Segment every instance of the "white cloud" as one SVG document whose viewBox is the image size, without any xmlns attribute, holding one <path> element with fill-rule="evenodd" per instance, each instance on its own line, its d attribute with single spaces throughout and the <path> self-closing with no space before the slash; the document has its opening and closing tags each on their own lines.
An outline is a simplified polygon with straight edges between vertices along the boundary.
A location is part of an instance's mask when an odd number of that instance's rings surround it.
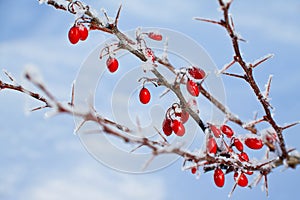
<svg viewBox="0 0 300 200">
<path fill-rule="evenodd" d="M 19 196 L 25 195 L 27 199 L 36 200 L 60 200 L 70 199 L 75 200 L 90 199 L 88 200 L 101 199 L 117 200 L 121 199 L 126 200 L 126 199 L 131 200 L 152 199 L 159 200 L 164 199 L 166 189 L 163 180 L 157 177 L 151 176 L 144 177 L 129 175 L 112 175 L 101 172 L 96 168 L 84 166 L 79 166 L 67 173 L 62 174 L 58 177 L 52 177 L 48 176 L 44 179 L 37 183 L 31 185 Z"/>
<path fill-rule="evenodd" d="M 248 28 L 256 29 L 258 33 L 262 34 L 269 39 L 282 42 L 284 43 L 293 44 L 300 44 L 300 27 L 290 22 L 275 19 L 257 15 L 240 15 L 237 19 L 238 23 Z"/>
</svg>

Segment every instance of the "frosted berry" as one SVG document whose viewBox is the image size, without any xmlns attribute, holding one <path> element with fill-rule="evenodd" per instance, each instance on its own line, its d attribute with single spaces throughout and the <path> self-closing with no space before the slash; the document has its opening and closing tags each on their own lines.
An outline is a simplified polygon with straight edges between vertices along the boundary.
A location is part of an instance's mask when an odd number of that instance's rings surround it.
<svg viewBox="0 0 300 200">
<path fill-rule="evenodd" d="M 170 136 L 171 135 L 173 130 L 172 129 L 171 124 L 171 120 L 169 119 L 165 119 L 163 122 L 162 126 L 164 134 L 167 136 Z"/>
<path fill-rule="evenodd" d="M 243 145 L 241 141 L 239 139 L 235 138 L 234 137 L 233 144 L 236 148 L 238 150 L 241 152 L 243 151 Z"/>
<path fill-rule="evenodd" d="M 245 145 L 250 148 L 253 149 L 257 150 L 262 148 L 264 144 L 263 144 L 262 140 L 261 140 L 257 138 L 247 138 L 245 141 Z"/>
<path fill-rule="evenodd" d="M 106 62 L 106 64 L 108 69 L 111 73 L 115 72 L 118 68 L 119 64 L 117 59 L 112 57 L 109 57 Z"/>
<path fill-rule="evenodd" d="M 205 76 L 206 75 L 204 70 L 201 69 L 193 66 L 191 69 L 188 69 L 188 72 L 193 78 L 198 79 L 203 79 Z"/>
<path fill-rule="evenodd" d="M 239 176 L 238 172 L 235 172 L 234 175 L 234 180 L 238 182 L 237 183 L 238 185 L 242 187 L 246 187 L 248 184 L 248 179 L 244 173 L 241 173 L 240 176 Z M 239 178 L 238 180 L 237 180 L 238 176 Z"/>
<path fill-rule="evenodd" d="M 70 42 L 73 44 L 79 43 L 78 42 L 80 38 L 80 32 L 78 27 L 74 25 L 75 26 L 71 27 L 68 33 L 68 37 Z"/>
<path fill-rule="evenodd" d="M 216 154 L 217 150 L 217 144 L 215 139 L 213 138 L 215 137 L 209 137 L 207 141 L 207 147 L 206 145 L 207 152 L 211 153 Z"/>
<path fill-rule="evenodd" d="M 223 187 L 225 182 L 225 177 L 224 173 L 221 169 L 217 168 L 216 170 L 215 168 L 214 175 L 214 181 L 216 185 L 216 186 L 221 187 Z"/>
<path fill-rule="evenodd" d="M 193 96 L 197 97 L 199 94 L 199 88 L 197 84 L 198 83 L 193 82 L 195 81 L 189 80 L 188 79 L 186 86 L 189 93 Z"/>
<path fill-rule="evenodd" d="M 175 133 L 177 136 L 183 136 L 185 133 L 185 128 L 183 124 L 179 121 L 177 120 L 173 120 L 172 123 L 172 129 Z"/>
<path fill-rule="evenodd" d="M 244 162 L 244 161 L 248 162 L 249 160 L 249 158 L 247 154 L 248 153 L 242 152 L 238 155 L 240 160 L 240 161 Z"/>
<path fill-rule="evenodd" d="M 84 41 L 85 40 L 87 39 L 88 35 L 88 29 L 82 24 L 78 25 L 78 27 L 80 36 L 80 40 Z"/>
<path fill-rule="evenodd" d="M 221 126 L 221 130 L 223 133 L 224 134 L 229 138 L 231 138 L 234 134 L 233 130 L 228 126 L 224 124 L 224 125 Z"/>
<path fill-rule="evenodd" d="M 155 57 L 153 50 L 149 48 L 146 48 L 145 51 L 147 57 L 151 59 L 152 62 L 154 62 L 156 58 Z"/>
<path fill-rule="evenodd" d="M 152 39 L 157 41 L 161 41 L 162 39 L 162 35 L 158 33 L 150 32 L 149 34 L 148 32 L 148 37 Z"/>
<path fill-rule="evenodd" d="M 249 171 L 249 170 L 244 173 L 248 175 L 253 175 L 253 171 Z"/>
<path fill-rule="evenodd" d="M 189 113 L 187 111 L 183 110 L 182 109 L 181 118 L 180 119 L 183 124 L 187 122 L 189 118 Z"/>
<path fill-rule="evenodd" d="M 218 128 L 214 125 L 210 125 L 210 128 L 216 138 L 219 138 L 221 136 L 221 132 L 219 128 Z"/>
<path fill-rule="evenodd" d="M 194 174 L 196 174 L 197 170 L 197 168 L 196 167 L 192 167 L 191 169 L 191 173 Z"/>
<path fill-rule="evenodd" d="M 144 104 L 150 103 L 149 102 L 151 98 L 151 95 L 148 89 L 143 87 L 140 91 L 139 96 L 140 102 Z"/>
</svg>

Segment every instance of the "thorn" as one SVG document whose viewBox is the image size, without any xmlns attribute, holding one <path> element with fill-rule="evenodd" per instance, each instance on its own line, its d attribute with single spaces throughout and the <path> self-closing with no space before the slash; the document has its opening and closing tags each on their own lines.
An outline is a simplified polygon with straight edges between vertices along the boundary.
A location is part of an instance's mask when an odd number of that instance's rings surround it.
<svg viewBox="0 0 300 200">
<path fill-rule="evenodd" d="M 268 182 L 267 175 L 264 175 L 264 184 L 266 192 L 266 196 L 268 197 Z"/>
<path fill-rule="evenodd" d="M 13 78 L 11 74 L 10 76 L 10 74 L 7 70 L 3 69 L 4 74 L 11 80 L 9 81 L 15 82 L 14 78 Z"/>
<path fill-rule="evenodd" d="M 76 128 L 75 127 L 74 134 L 78 133 L 78 132 L 82 126 L 83 126 L 86 121 L 85 119 L 83 120 L 82 121 Z"/>
<path fill-rule="evenodd" d="M 259 60 L 254 63 L 256 64 L 251 65 L 251 68 L 254 68 L 266 61 L 274 56 L 274 54 L 269 54 L 265 56 L 264 57 L 259 59 Z"/>
<path fill-rule="evenodd" d="M 167 89 L 158 97 L 161 98 L 169 92 L 172 90 L 169 89 Z"/>
<path fill-rule="evenodd" d="M 72 85 L 71 94 L 71 100 L 69 104 L 72 108 L 74 105 L 74 96 L 75 98 L 74 91 L 75 84 L 73 81 Z"/>
<path fill-rule="evenodd" d="M 240 75 L 231 73 L 223 72 L 222 74 L 229 76 L 235 77 L 238 78 L 245 79 L 245 76 Z"/>
<path fill-rule="evenodd" d="M 244 39 L 240 37 L 238 37 L 238 40 L 243 42 L 247 43 L 247 40 Z"/>
<path fill-rule="evenodd" d="M 226 64 L 219 72 L 218 70 L 218 74 L 222 74 L 227 70 L 234 64 L 236 63 L 236 60 L 232 60 L 229 64 Z"/>
<path fill-rule="evenodd" d="M 152 155 L 148 161 L 146 162 L 142 168 L 142 172 L 143 171 L 148 167 L 155 157 L 155 156 L 153 153 Z"/>
<path fill-rule="evenodd" d="M 235 27 L 232 16 L 233 15 L 229 14 L 231 26 L 232 26 L 233 31 L 235 31 Z"/>
<path fill-rule="evenodd" d="M 200 18 L 196 17 L 192 18 L 195 20 L 211 23 L 216 24 L 223 26 L 223 24 L 221 22 L 209 19 Z"/>
<path fill-rule="evenodd" d="M 143 146 L 145 145 L 143 144 L 141 144 L 139 145 L 130 151 L 130 153 L 132 153 Z"/>
<path fill-rule="evenodd" d="M 247 128 L 255 126 L 255 125 L 264 121 L 265 121 L 265 118 L 263 117 L 259 119 L 257 119 L 255 120 L 243 125 L 243 128 Z"/>
<path fill-rule="evenodd" d="M 287 125 L 283 127 L 282 126 L 282 130 L 284 130 L 290 128 L 299 124 L 300 124 L 300 121 L 298 121 Z"/>
<path fill-rule="evenodd" d="M 230 199 L 233 193 L 236 188 L 237 184 L 237 181 L 235 181 L 235 183 L 232 189 L 228 195 L 228 196 Z"/>
<path fill-rule="evenodd" d="M 42 109 L 43 109 L 49 106 L 47 105 L 43 105 L 45 106 L 40 106 L 32 109 L 32 110 L 29 111 L 32 112 Z"/>
<path fill-rule="evenodd" d="M 117 14 L 115 18 L 115 22 L 114 23 L 116 27 L 118 25 L 118 21 L 119 19 L 120 13 L 122 6 L 122 5 L 121 3 L 118 9 Z"/>
<path fill-rule="evenodd" d="M 270 75 L 267 83 L 265 86 L 266 90 L 265 91 L 264 97 L 265 95 L 265 99 L 268 99 L 270 91 L 271 82 L 272 82 L 273 75 Z"/>
<path fill-rule="evenodd" d="M 164 141 L 164 142 L 168 143 L 167 139 L 166 139 L 156 127 L 154 127 L 154 128 Z"/>
</svg>

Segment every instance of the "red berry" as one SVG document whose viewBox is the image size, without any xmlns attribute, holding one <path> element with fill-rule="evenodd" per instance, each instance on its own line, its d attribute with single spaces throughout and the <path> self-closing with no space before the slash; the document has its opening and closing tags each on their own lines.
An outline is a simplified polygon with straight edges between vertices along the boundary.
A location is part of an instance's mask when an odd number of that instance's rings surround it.
<svg viewBox="0 0 300 200">
<path fill-rule="evenodd" d="M 250 161 L 249 160 L 249 158 L 247 154 L 248 153 L 242 152 L 238 155 L 241 162 L 247 161 L 246 162 Z"/>
<path fill-rule="evenodd" d="M 253 171 L 246 171 L 245 173 L 248 175 L 252 175 L 253 173 Z"/>
<path fill-rule="evenodd" d="M 69 41 L 73 44 L 75 44 L 79 41 L 80 37 L 79 29 L 78 27 L 74 25 L 75 26 L 71 27 L 68 33 L 68 35 Z"/>
<path fill-rule="evenodd" d="M 162 35 L 158 33 L 150 32 L 149 34 L 148 32 L 148 37 L 152 39 L 157 41 L 161 41 L 162 39 Z"/>
<path fill-rule="evenodd" d="M 186 85 L 188 91 L 192 96 L 196 96 L 196 98 L 199 94 L 199 88 L 197 84 L 198 83 L 193 82 L 195 81 L 189 80 L 188 81 Z"/>
<path fill-rule="evenodd" d="M 198 79 L 203 79 L 205 76 L 206 75 L 204 70 L 201 69 L 193 66 L 192 68 L 188 70 L 188 72 L 193 78 Z"/>
<path fill-rule="evenodd" d="M 185 133 L 185 128 L 183 124 L 179 121 L 177 120 L 173 120 L 172 123 L 172 129 L 175 133 L 177 136 L 183 136 Z"/>
<path fill-rule="evenodd" d="M 196 167 L 192 167 L 191 169 L 191 173 L 194 174 L 197 172 L 197 168 Z"/>
<path fill-rule="evenodd" d="M 146 47 L 145 52 L 147 57 L 151 58 L 151 61 L 154 62 L 155 60 L 155 56 L 153 51 L 151 50 L 153 49 L 147 48 Z"/>
<path fill-rule="evenodd" d="M 246 146 L 250 147 L 249 148 L 257 150 L 262 148 L 264 144 L 263 143 L 261 139 L 255 138 L 247 138 L 245 141 Z"/>
<path fill-rule="evenodd" d="M 248 184 L 248 179 L 244 173 L 242 173 L 241 172 L 240 177 L 237 171 L 236 173 L 235 171 L 234 176 L 234 180 L 237 181 L 237 184 L 242 187 L 246 187 Z M 238 177 L 239 176 L 239 179 L 237 180 L 236 180 Z"/>
<path fill-rule="evenodd" d="M 214 181 L 216 185 L 216 186 L 221 187 L 223 187 L 225 182 L 225 178 L 224 173 L 221 169 L 217 168 L 216 170 L 215 168 L 214 175 Z"/>
<path fill-rule="evenodd" d="M 220 129 L 219 129 L 214 125 L 210 125 L 210 128 L 216 138 L 219 138 L 221 136 L 221 132 Z"/>
<path fill-rule="evenodd" d="M 241 141 L 239 139 L 235 138 L 234 137 L 233 143 L 234 145 L 237 149 L 238 150 L 241 152 L 243 151 L 243 145 Z"/>
<path fill-rule="evenodd" d="M 183 124 L 187 122 L 189 118 L 189 113 L 187 111 L 183 110 L 182 109 L 181 118 L 180 119 Z"/>
<path fill-rule="evenodd" d="M 150 103 L 149 102 L 151 98 L 151 95 L 148 89 L 143 87 L 140 91 L 139 96 L 140 102 L 144 104 Z"/>
<path fill-rule="evenodd" d="M 171 120 L 169 119 L 165 119 L 163 122 L 162 126 L 163 130 L 163 132 L 164 132 L 166 136 L 170 136 L 171 135 L 173 130 L 172 129 L 171 124 Z"/>
<path fill-rule="evenodd" d="M 119 64 L 117 59 L 112 57 L 109 57 L 106 62 L 106 66 L 107 64 L 108 69 L 111 73 L 115 72 L 118 68 Z"/>
<path fill-rule="evenodd" d="M 84 41 L 85 40 L 87 39 L 88 35 L 88 29 L 82 24 L 81 24 L 77 27 L 79 28 L 80 40 Z"/>
<path fill-rule="evenodd" d="M 224 124 L 224 125 L 221 126 L 221 131 L 229 138 L 231 138 L 234 134 L 233 130 L 228 126 Z"/>
<path fill-rule="evenodd" d="M 217 145 L 216 141 L 213 137 L 209 137 L 209 139 L 208 139 L 206 148 L 209 153 L 211 153 L 216 154 L 217 150 Z"/>
</svg>

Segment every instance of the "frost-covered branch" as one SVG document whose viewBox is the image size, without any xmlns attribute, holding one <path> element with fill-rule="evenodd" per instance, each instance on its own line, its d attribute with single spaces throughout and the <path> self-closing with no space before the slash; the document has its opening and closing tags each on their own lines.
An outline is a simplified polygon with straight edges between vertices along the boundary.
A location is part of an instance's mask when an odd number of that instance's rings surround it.
<svg viewBox="0 0 300 200">
<path fill-rule="evenodd" d="M 238 186 L 244 187 L 253 184 L 248 184 L 248 180 L 245 174 L 250 175 L 256 171 L 261 175 L 255 182 L 256 184 L 263 176 L 265 180 L 265 188 L 268 189 L 267 178 L 272 169 L 283 165 L 294 169 L 300 162 L 299 153 L 294 149 L 287 149 L 282 131 L 300 123 L 298 122 L 283 126 L 278 125 L 272 115 L 272 107 L 269 100 L 272 76 L 268 79 L 264 95 L 253 76 L 254 69 L 273 56 L 269 55 L 250 64 L 245 61 L 241 54 L 239 41 L 245 41 L 236 33 L 233 20 L 229 12 L 232 1 L 218 0 L 223 16 L 221 20 L 194 18 L 198 20 L 222 26 L 227 32 L 233 47 L 234 55 L 230 63 L 225 65 L 218 73 L 246 81 L 252 89 L 264 111 L 264 115 L 248 123 L 242 120 L 204 88 L 204 84 L 206 76 L 205 72 L 197 66 L 188 66 L 184 68 L 175 67 L 167 58 L 167 50 L 161 57 L 157 57 L 152 49 L 147 46 L 147 42 L 142 36 L 146 36 L 154 40 L 161 41 L 162 35 L 153 32 L 143 33 L 137 30 L 136 38 L 131 38 L 118 29 L 118 24 L 122 6 L 120 6 L 114 18 L 109 17 L 103 9 L 104 20 L 99 18 L 96 14 L 92 12 L 89 6 L 80 1 L 66 0 L 39 0 L 40 3 L 45 3 L 57 9 L 62 10 L 76 16 L 74 24 L 69 33 L 70 42 L 74 44 L 81 40 L 85 40 L 89 31 L 99 31 L 114 35 L 118 39 L 118 43 L 107 47 L 100 52 L 100 59 L 107 55 L 107 66 L 111 73 L 118 69 L 118 60 L 112 57 L 112 53 L 121 49 L 128 51 L 146 65 L 150 65 L 149 70 L 156 78 L 150 78 L 144 77 L 139 80 L 150 81 L 157 86 L 165 88 L 176 95 L 178 102 L 173 103 L 167 111 L 162 127 L 164 135 L 157 128 L 155 132 L 161 137 L 157 140 L 152 140 L 146 137 L 135 138 L 126 133 L 134 133 L 130 128 L 101 116 L 91 104 L 88 111 L 80 111 L 74 101 L 74 85 L 72 89 L 71 101 L 66 104 L 59 102 L 43 83 L 36 80 L 29 70 L 24 77 L 37 87 L 44 95 L 31 91 L 16 83 L 14 79 L 6 73 L 13 83 L 6 83 L 0 80 L 0 89 L 16 90 L 29 96 L 44 104 L 32 110 L 48 108 L 57 114 L 65 113 L 79 117 L 82 122 L 77 130 L 81 128 L 83 124 L 89 121 L 97 124 L 101 127 L 99 134 L 106 134 L 114 136 L 122 140 L 126 143 L 134 144 L 138 148 L 146 146 L 151 150 L 153 157 L 163 154 L 176 154 L 183 158 L 183 169 L 191 169 L 192 173 L 199 172 L 201 167 L 205 173 L 214 170 L 214 181 L 218 187 L 222 187 L 224 183 L 224 169 L 226 174 L 233 172 L 235 181 L 232 191 Z M 204 146 L 193 152 L 169 143 L 166 137 L 174 132 L 178 137 L 183 136 L 185 132 L 184 124 L 190 115 L 205 135 Z M 201 94 L 210 102 L 226 115 L 226 121 L 222 124 L 215 124 L 204 122 L 198 112 L 192 108 L 182 92 L 181 85 L 185 85 L 188 92 L 195 98 Z M 244 145 L 253 150 L 260 150 L 265 146 L 267 150 L 265 158 L 260 161 L 250 158 L 244 149 Z M 232 122 L 251 133 L 239 136 L 227 125 L 227 121 Z M 175 78 L 171 81 L 164 77 L 157 67 L 159 65 L 163 66 L 173 73 Z M 228 73 L 228 69 L 237 63 L 243 70 L 243 74 Z M 257 130 L 256 124 L 266 122 L 271 126 L 266 130 Z M 147 103 L 150 98 L 145 88 L 145 96 L 140 97 L 142 103 Z M 115 50 L 110 50 L 111 46 L 116 46 Z M 81 35 L 75 31 L 82 31 Z M 163 48 L 167 49 L 167 42 Z M 90 30 L 85 30 L 87 25 Z"/>
</svg>

